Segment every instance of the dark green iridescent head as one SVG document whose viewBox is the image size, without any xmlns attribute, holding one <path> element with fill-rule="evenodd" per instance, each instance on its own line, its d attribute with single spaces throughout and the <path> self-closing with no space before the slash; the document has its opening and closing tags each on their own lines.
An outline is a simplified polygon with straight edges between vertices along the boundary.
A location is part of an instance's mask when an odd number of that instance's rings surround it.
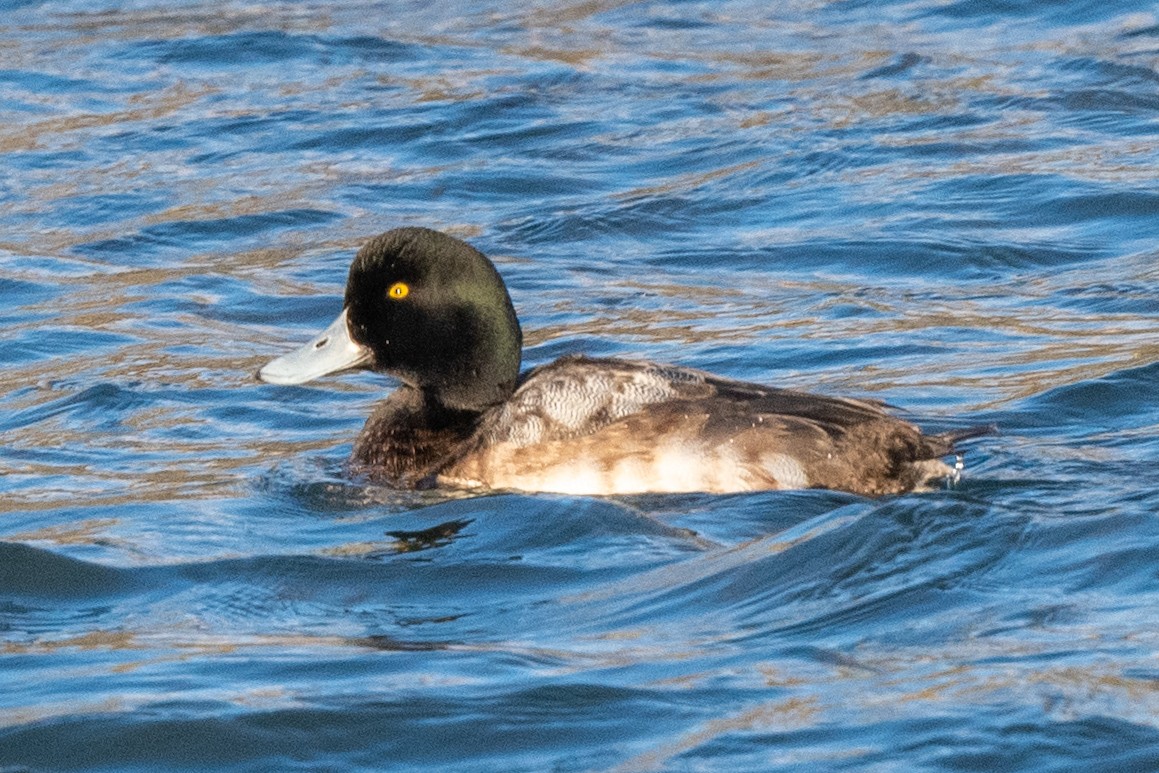
<svg viewBox="0 0 1159 773">
<path fill-rule="evenodd" d="M 517 317 L 502 278 L 489 259 L 471 246 L 444 233 L 422 228 L 399 228 L 375 237 L 358 252 L 351 266 L 345 292 L 345 311 L 351 340 L 371 351 L 366 366 L 392 375 L 425 392 L 441 404 L 455 410 L 481 410 L 509 398 L 519 374 L 522 339 Z"/>
</svg>

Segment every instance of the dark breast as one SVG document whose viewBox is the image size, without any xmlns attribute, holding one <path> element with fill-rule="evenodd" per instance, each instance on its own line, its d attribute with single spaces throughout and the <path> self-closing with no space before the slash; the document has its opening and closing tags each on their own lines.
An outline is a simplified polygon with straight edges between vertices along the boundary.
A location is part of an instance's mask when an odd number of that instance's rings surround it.
<svg viewBox="0 0 1159 773">
<path fill-rule="evenodd" d="M 476 429 L 477 414 L 442 410 L 426 401 L 418 390 L 404 386 L 397 390 L 375 408 L 355 442 L 351 460 L 357 471 L 366 473 L 376 480 L 398 488 L 424 487 L 433 484 L 434 475 L 460 454 Z"/>
</svg>

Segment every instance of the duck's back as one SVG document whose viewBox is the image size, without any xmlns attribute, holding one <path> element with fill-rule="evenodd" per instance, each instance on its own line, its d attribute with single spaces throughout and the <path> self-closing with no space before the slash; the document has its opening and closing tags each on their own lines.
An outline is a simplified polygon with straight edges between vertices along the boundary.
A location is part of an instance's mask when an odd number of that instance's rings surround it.
<svg viewBox="0 0 1159 773">
<path fill-rule="evenodd" d="M 923 436 L 917 428 L 886 413 L 881 403 L 817 395 L 729 380 L 691 369 L 620 360 L 568 357 L 529 372 L 508 401 L 484 414 L 453 462 L 443 469 L 440 479 L 453 485 L 583 494 L 621 494 L 651 492 L 713 492 L 824 487 L 869 494 L 888 494 L 907 490 L 949 470 L 937 458 L 951 451 L 952 440 L 942 436 Z"/>
</svg>

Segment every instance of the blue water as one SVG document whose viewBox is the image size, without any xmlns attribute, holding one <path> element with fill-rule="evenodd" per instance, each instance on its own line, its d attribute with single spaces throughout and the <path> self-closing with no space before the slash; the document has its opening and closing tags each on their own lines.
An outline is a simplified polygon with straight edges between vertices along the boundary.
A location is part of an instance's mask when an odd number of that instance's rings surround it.
<svg viewBox="0 0 1159 773">
<path fill-rule="evenodd" d="M 298 3 L 67 0 L 4 3 L 0 21 L 0 433 L 0 770 L 358 770 L 435 768 L 488 771 L 919 770 L 1159 770 L 1159 16 L 1150 2 L 769 2 Z M 254 369 L 309 337 L 336 316 L 352 251 L 371 235 L 402 224 L 435 227 L 467 239 L 493 257 L 510 284 L 533 365 L 569 352 L 651 358 L 774 384 L 888 400 L 931 430 L 994 421 L 1003 434 L 973 443 L 957 489 L 876 500 L 825 491 L 618 498 L 390 492 L 343 475 L 352 440 L 389 381 L 365 372 L 292 388 L 257 384 Z"/>
</svg>

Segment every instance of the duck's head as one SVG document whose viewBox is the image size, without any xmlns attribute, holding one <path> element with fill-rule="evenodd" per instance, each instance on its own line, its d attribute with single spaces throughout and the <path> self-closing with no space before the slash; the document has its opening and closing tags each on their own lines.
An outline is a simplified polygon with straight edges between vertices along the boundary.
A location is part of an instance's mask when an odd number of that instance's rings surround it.
<svg viewBox="0 0 1159 773">
<path fill-rule="evenodd" d="M 521 333 L 511 300 L 502 279 L 488 258 L 470 245 L 445 234 L 424 228 L 399 228 L 372 239 L 355 255 L 346 284 L 344 310 L 325 331 L 301 348 L 267 364 L 257 374 L 262 381 L 278 384 L 299 384 L 330 373 L 355 368 L 367 368 L 389 374 L 422 391 L 448 409 L 477 411 L 506 400 L 514 388 L 520 367 Z"/>
</svg>

